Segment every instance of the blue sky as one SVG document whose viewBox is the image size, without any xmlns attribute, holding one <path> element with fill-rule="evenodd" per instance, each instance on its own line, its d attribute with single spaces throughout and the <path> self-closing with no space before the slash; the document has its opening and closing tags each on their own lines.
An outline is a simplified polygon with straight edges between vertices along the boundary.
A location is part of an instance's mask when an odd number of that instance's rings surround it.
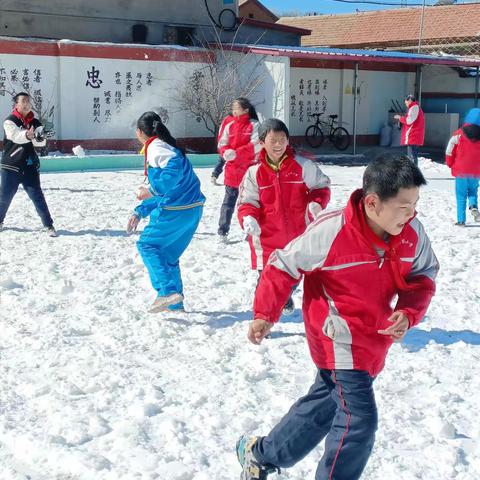
<svg viewBox="0 0 480 480">
<path fill-rule="evenodd" d="M 362 10 L 376 10 L 384 8 L 396 8 L 391 6 L 387 6 L 363 4 L 360 2 L 353 4 L 348 4 L 339 2 L 332 0 L 260 0 L 266 7 L 277 13 L 289 11 L 298 11 L 302 13 L 311 12 L 315 11 L 319 13 L 346 13 L 353 12 L 357 9 Z M 417 3 L 422 3 L 422 0 L 407 0 L 407 5 L 413 5 Z M 401 0 L 376 0 L 391 3 L 402 4 Z M 427 5 L 434 5 L 438 0 L 426 0 Z M 467 3 L 468 0 L 458 0 L 457 3 Z"/>
</svg>

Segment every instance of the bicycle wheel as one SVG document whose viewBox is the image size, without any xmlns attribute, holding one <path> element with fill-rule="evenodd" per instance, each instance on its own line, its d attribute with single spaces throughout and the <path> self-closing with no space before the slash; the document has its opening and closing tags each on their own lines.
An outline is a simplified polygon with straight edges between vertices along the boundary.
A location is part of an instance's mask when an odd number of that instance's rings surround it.
<svg viewBox="0 0 480 480">
<path fill-rule="evenodd" d="M 333 130 L 331 138 L 333 144 L 337 149 L 342 151 L 347 149 L 350 144 L 350 135 L 346 129 L 342 127 L 338 127 Z"/>
<path fill-rule="evenodd" d="M 322 145 L 324 140 L 324 136 L 322 130 L 316 125 L 312 125 L 307 128 L 307 129 L 305 133 L 305 138 L 309 146 L 313 148 L 318 148 Z"/>
</svg>

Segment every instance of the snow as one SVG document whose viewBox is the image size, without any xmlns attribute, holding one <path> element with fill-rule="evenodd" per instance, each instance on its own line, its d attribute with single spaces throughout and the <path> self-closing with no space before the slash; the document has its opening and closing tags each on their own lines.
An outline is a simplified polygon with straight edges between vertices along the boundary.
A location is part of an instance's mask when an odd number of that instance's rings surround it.
<svg viewBox="0 0 480 480">
<path fill-rule="evenodd" d="M 235 221 L 228 245 L 217 244 L 216 228 L 223 189 L 209 183 L 210 169 L 197 169 L 208 200 L 200 227 L 182 261 L 187 313 L 146 314 L 154 295 L 135 246 L 136 235 L 128 237 L 124 228 L 135 202 L 133 193 L 143 179 L 140 171 L 45 174 L 41 178 L 60 236 L 52 239 L 42 232 L 34 208 L 22 191 L 15 198 L 0 237 L 0 480 L 232 480 L 241 473 L 233 450 L 240 433 L 266 434 L 295 400 L 306 392 L 316 373 L 308 353 L 299 309 L 275 328 L 272 337 L 259 346 L 249 344 L 246 338 L 256 274 L 249 270 L 248 247 Z M 480 377 L 477 373 L 480 356 L 480 277 L 479 224 L 461 228 L 455 227 L 454 185 L 446 167 L 423 160 L 421 166 L 431 183 L 422 191 L 418 215 L 426 227 L 442 266 L 437 293 L 426 320 L 401 343 L 393 345 L 385 369 L 375 382 L 380 421 L 376 444 L 363 478 L 370 480 L 478 480 L 480 476 Z M 332 180 L 332 208 L 343 205 L 351 191 L 359 186 L 363 167 L 323 167 Z M 322 451 L 322 444 L 295 467 L 283 471 L 281 479 L 298 480 L 312 479 Z M 296 305 L 300 305 L 301 290 L 295 294 Z"/>
</svg>

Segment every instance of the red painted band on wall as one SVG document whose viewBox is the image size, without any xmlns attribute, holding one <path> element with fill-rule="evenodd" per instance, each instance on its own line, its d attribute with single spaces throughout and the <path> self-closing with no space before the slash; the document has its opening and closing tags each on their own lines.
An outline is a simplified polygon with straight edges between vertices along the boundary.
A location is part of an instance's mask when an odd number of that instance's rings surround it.
<svg viewBox="0 0 480 480">
<path fill-rule="evenodd" d="M 100 44 L 63 41 L 32 41 L 0 39 L 0 54 L 47 56 L 66 56 L 84 58 L 97 58 L 153 61 L 172 61 L 194 63 L 205 63 L 211 61 L 214 57 L 214 52 L 198 50 L 190 50 L 186 48 L 154 48 L 150 46 L 132 46 L 107 44 Z"/>
</svg>

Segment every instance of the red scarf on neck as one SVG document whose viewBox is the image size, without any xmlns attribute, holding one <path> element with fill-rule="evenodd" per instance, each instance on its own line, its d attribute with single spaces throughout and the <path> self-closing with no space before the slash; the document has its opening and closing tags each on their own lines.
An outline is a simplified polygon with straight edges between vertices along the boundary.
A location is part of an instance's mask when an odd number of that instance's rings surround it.
<svg viewBox="0 0 480 480">
<path fill-rule="evenodd" d="M 34 113 L 31 111 L 24 117 L 15 107 L 12 112 L 12 115 L 21 120 L 24 126 L 27 130 L 30 126 L 30 124 L 34 118 Z"/>
</svg>

